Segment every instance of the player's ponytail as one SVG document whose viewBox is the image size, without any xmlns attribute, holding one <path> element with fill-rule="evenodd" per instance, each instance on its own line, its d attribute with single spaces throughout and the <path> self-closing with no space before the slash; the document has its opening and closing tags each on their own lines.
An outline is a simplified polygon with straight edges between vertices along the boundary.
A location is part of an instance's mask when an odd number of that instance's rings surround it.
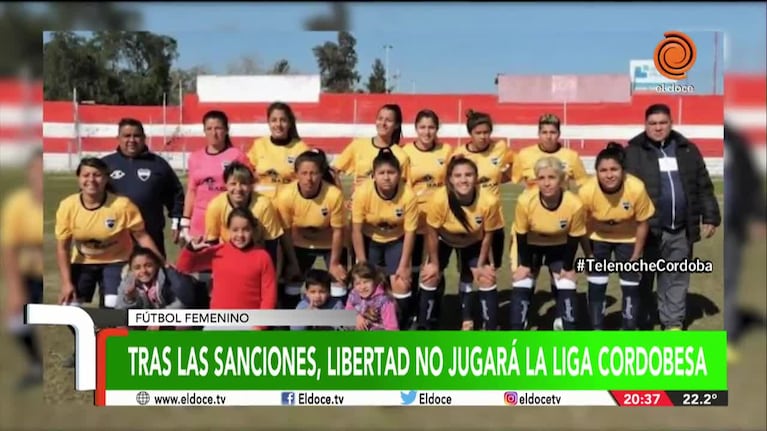
<svg viewBox="0 0 767 431">
<path fill-rule="evenodd" d="M 467 131 L 470 135 L 474 129 L 479 126 L 484 124 L 488 126 L 491 133 L 493 129 L 493 122 L 491 117 L 489 114 L 481 112 L 477 112 L 471 109 L 469 109 L 466 114 L 466 125 Z"/>
<path fill-rule="evenodd" d="M 401 166 L 399 161 L 396 157 L 391 149 L 387 148 L 380 148 L 378 154 L 373 161 L 373 173 L 380 167 L 384 165 L 388 165 L 392 167 L 401 175 Z"/>
<path fill-rule="evenodd" d="M 327 182 L 328 184 L 335 185 L 337 184 L 337 180 L 328 162 L 326 154 L 322 149 L 311 149 L 300 154 L 296 159 L 294 163 L 294 171 L 297 173 L 301 165 L 306 162 L 313 163 L 321 173 L 323 181 Z"/>
<path fill-rule="evenodd" d="M 625 151 L 623 145 L 613 141 L 609 141 L 605 148 L 600 151 L 597 156 L 595 163 L 595 169 L 598 169 L 598 167 L 603 160 L 613 160 L 617 162 L 621 167 L 621 168 L 625 168 Z"/>
<path fill-rule="evenodd" d="M 402 138 L 402 130 L 403 116 L 401 108 L 398 104 L 386 104 L 381 107 L 379 111 L 386 110 L 391 111 L 394 115 L 394 119 L 395 125 L 392 133 L 391 140 L 391 145 L 399 145 Z"/>
<path fill-rule="evenodd" d="M 458 197 L 450 180 L 453 170 L 458 166 L 463 165 L 470 166 L 473 170 L 476 176 L 478 170 L 476 164 L 472 161 L 459 155 L 452 157 L 448 165 L 446 175 L 446 190 L 449 208 L 451 212 L 454 216 L 464 228 L 467 232 L 469 230 L 470 224 L 466 213 L 458 198 Z M 475 194 L 477 191 L 475 183 Z"/>
</svg>

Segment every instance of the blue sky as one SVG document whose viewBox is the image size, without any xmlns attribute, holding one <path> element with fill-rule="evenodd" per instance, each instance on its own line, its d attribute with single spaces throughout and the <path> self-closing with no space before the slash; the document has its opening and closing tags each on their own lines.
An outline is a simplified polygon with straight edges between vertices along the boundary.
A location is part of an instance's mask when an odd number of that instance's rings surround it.
<svg viewBox="0 0 767 431">
<path fill-rule="evenodd" d="M 671 3 L 505 4 L 415 3 L 409 4 L 351 4 L 352 32 L 357 39 L 358 69 L 364 82 L 375 58 L 384 58 L 384 44 L 393 45 L 389 59 L 390 71 L 400 71 L 399 91 L 424 93 L 443 92 L 495 92 L 494 78 L 497 73 L 526 74 L 628 73 L 630 59 L 651 59 L 654 47 L 668 30 L 683 30 L 695 40 L 699 56 L 688 81 L 700 92 L 712 92 L 714 85 L 715 31 L 726 33 L 727 44 L 720 39 L 717 87 L 721 89 L 721 71 L 764 72 L 767 47 L 767 9 L 763 3 Z M 313 33 L 300 30 L 304 19 L 329 10 L 324 3 L 311 3 L 282 5 L 262 4 L 148 3 L 137 6 L 144 14 L 145 29 L 173 36 L 178 42 L 181 68 L 204 64 L 222 73 L 228 64 L 243 56 L 254 56 L 268 65 L 281 57 L 288 59 L 294 69 L 307 73 L 318 73 L 311 47 L 336 38 L 334 33 Z"/>
</svg>

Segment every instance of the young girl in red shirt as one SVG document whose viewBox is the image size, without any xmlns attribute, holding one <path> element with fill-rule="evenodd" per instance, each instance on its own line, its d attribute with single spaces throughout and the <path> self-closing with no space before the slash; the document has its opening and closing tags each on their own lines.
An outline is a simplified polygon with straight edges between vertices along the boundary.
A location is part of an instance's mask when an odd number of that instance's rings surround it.
<svg viewBox="0 0 767 431">
<path fill-rule="evenodd" d="M 213 276 L 216 282 L 211 294 L 210 309 L 275 309 L 277 301 L 277 292 L 275 270 L 268 252 L 262 247 L 257 246 L 254 241 L 254 234 L 258 228 L 258 223 L 251 211 L 245 208 L 234 208 L 226 221 L 231 240 L 217 245 L 210 245 L 201 238 L 193 239 L 188 246 L 193 253 L 180 254 L 177 269 L 182 272 L 190 272 L 200 265 L 210 261 Z"/>
</svg>

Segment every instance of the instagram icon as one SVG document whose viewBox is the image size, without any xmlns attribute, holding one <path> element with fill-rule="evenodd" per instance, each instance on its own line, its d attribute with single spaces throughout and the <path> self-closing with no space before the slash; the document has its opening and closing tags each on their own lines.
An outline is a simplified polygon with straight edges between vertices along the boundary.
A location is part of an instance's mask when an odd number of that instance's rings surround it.
<svg viewBox="0 0 767 431">
<path fill-rule="evenodd" d="M 518 400 L 518 396 L 517 392 L 513 391 L 509 391 L 511 392 L 505 392 L 504 395 L 504 401 L 506 405 L 514 406 L 517 404 Z"/>
</svg>

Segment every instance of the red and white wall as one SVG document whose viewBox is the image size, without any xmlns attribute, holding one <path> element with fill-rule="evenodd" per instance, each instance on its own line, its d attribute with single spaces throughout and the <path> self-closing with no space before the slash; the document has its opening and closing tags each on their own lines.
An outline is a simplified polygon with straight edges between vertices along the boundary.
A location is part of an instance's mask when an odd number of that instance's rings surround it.
<svg viewBox="0 0 767 431">
<path fill-rule="evenodd" d="M 407 139 L 414 136 L 413 120 L 418 109 L 428 108 L 437 112 L 441 119 L 440 138 L 451 143 L 465 142 L 467 135 L 463 115 L 469 109 L 491 113 L 495 122 L 494 135 L 508 139 L 515 150 L 535 142 L 537 118 L 544 113 L 554 113 L 563 121 L 562 137 L 565 144 L 581 153 L 588 169 L 593 165 L 593 158 L 609 139 L 624 142 L 643 130 L 644 109 L 652 103 L 665 103 L 671 107 L 676 129 L 697 143 L 706 158 L 712 174 L 722 174 L 722 126 L 727 104 L 727 119 L 747 132 L 763 168 L 767 141 L 766 102 L 767 87 L 764 76 L 731 76 L 725 80 L 725 96 L 666 96 L 638 93 L 627 104 L 594 104 L 546 105 L 497 103 L 497 95 L 411 95 L 321 94 L 318 103 L 291 103 L 298 119 L 299 132 L 308 144 L 322 148 L 330 154 L 337 154 L 353 137 L 372 136 L 377 109 L 384 103 L 397 103 L 402 107 L 406 123 L 403 131 Z M 209 109 L 225 110 L 230 119 L 230 133 L 234 143 L 246 149 L 254 138 L 267 134 L 266 115 L 267 103 L 203 103 L 194 95 L 186 95 L 182 108 L 155 106 L 151 107 L 80 105 L 76 116 L 72 102 L 44 102 L 41 106 L 42 90 L 41 85 L 25 86 L 17 82 L 0 82 L 0 148 L 3 164 L 12 161 L 32 143 L 42 141 L 46 156 L 46 170 L 56 171 L 74 169 L 80 154 L 100 154 L 113 151 L 116 145 L 117 123 L 122 117 L 135 117 L 144 123 L 152 150 L 163 153 L 176 168 L 183 169 L 187 153 L 204 146 L 201 119 Z"/>
</svg>

